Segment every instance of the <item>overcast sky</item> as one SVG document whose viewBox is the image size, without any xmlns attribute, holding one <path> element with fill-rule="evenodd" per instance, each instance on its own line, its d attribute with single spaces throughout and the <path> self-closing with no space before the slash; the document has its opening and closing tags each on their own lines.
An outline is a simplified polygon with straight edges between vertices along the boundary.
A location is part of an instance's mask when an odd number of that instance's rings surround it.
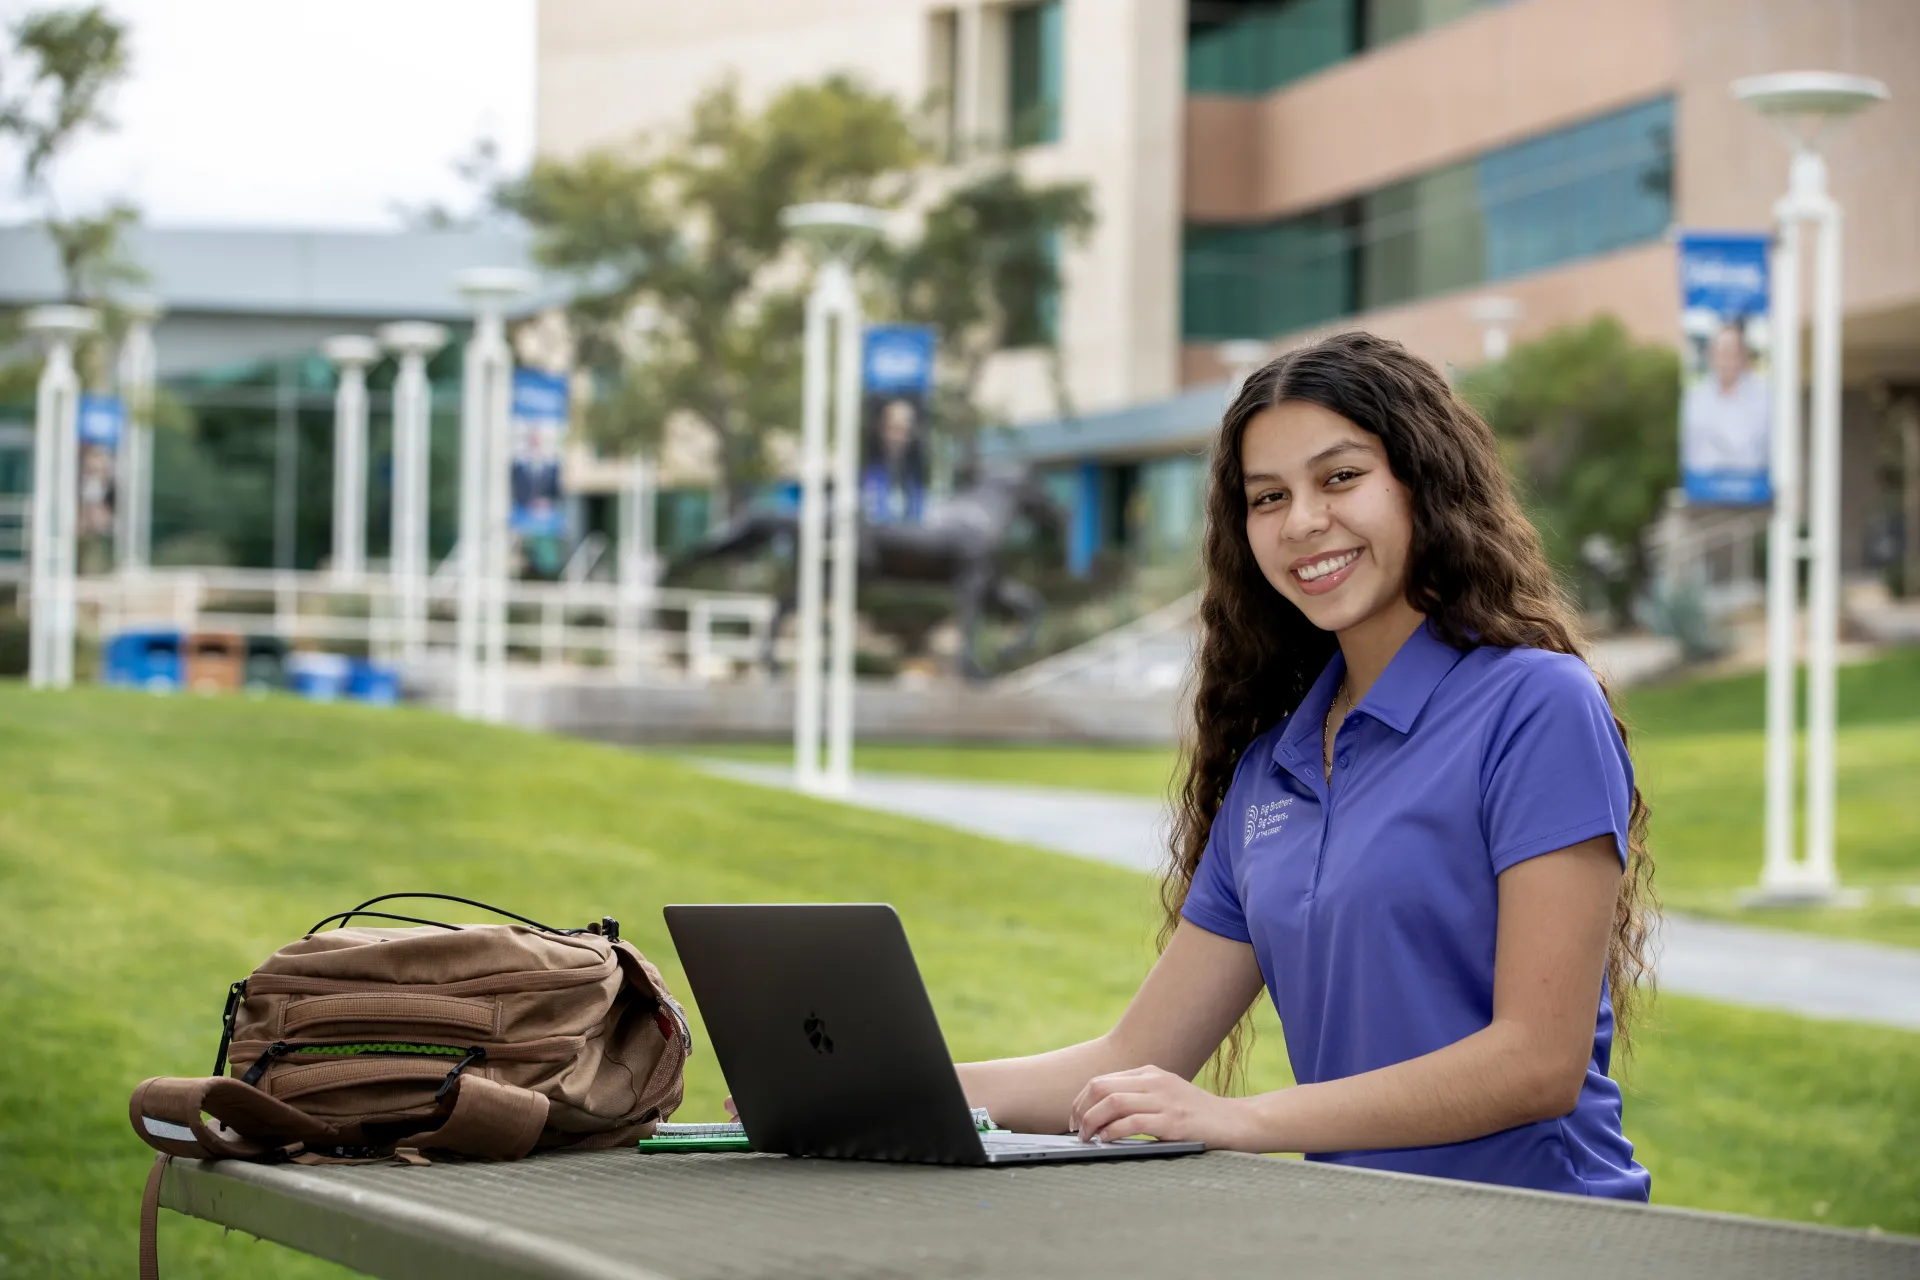
<svg viewBox="0 0 1920 1280">
<path fill-rule="evenodd" d="M 134 70 L 111 104 L 119 129 L 87 139 L 55 173 L 55 188 L 68 208 L 88 209 L 113 196 L 131 197 L 153 224 L 392 228 L 392 203 L 461 202 L 465 191 L 450 167 L 481 136 L 494 137 L 509 168 L 524 166 L 532 151 L 535 0 L 109 0 L 107 8 L 131 26 Z M 0 153 L 0 224 L 33 216 L 13 185 L 18 155 Z M 0 0 L 0 18 L 7 26 L 52 0 Z"/>
</svg>

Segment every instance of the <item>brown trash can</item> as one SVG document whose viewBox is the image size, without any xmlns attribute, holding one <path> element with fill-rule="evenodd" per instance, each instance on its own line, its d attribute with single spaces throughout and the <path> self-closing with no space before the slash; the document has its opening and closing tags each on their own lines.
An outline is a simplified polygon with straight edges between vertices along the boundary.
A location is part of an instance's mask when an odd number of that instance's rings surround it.
<svg viewBox="0 0 1920 1280">
<path fill-rule="evenodd" d="M 244 685 L 246 670 L 246 645 L 243 637 L 235 633 L 197 632 L 189 636 L 185 647 L 184 682 L 186 689 L 197 692 L 228 692 L 240 689 Z"/>
</svg>

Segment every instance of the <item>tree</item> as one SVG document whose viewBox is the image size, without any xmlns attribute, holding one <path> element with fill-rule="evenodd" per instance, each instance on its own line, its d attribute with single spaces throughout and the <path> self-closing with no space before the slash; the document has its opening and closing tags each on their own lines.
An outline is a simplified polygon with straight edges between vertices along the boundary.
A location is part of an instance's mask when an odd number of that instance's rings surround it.
<svg viewBox="0 0 1920 1280">
<path fill-rule="evenodd" d="M 121 234 L 140 214 L 126 201 L 113 201 L 96 214 L 63 214 L 50 179 L 54 165 L 84 133 L 115 127 L 106 107 L 106 98 L 130 70 L 127 29 L 96 4 L 82 8 L 45 10 L 28 14 L 11 28 L 15 59 L 24 65 L 24 86 L 10 93 L 0 84 L 0 134 L 12 136 L 22 151 L 19 188 L 42 205 L 44 226 L 58 253 L 68 302 L 99 302 L 114 284 L 136 282 L 145 277 L 121 252 Z"/>
<path fill-rule="evenodd" d="M 17 188 L 42 208 L 40 223 L 57 252 L 67 302 L 89 305 L 101 313 L 104 332 L 79 344 L 76 362 L 83 378 L 96 387 L 106 382 L 109 348 L 125 330 L 128 318 L 110 294 L 116 286 L 143 282 L 147 274 L 124 253 L 123 232 L 139 220 L 139 212 L 131 203 L 116 199 L 95 213 L 64 213 L 50 178 L 58 161 L 85 132 L 114 128 L 105 100 L 130 71 L 127 29 L 96 4 L 80 8 L 36 11 L 17 21 L 10 30 L 13 48 L 0 81 L 0 137 L 12 137 L 22 156 Z M 16 394 L 37 376 L 37 363 L 0 370 L 0 394 Z"/>
<path fill-rule="evenodd" d="M 1616 618 L 1625 616 L 1646 585 L 1648 569 L 1640 535 L 1659 513 L 1669 491 L 1678 483 L 1679 356 L 1669 344 L 1635 342 L 1618 320 L 1606 315 L 1583 325 L 1562 327 L 1534 341 L 1515 346 L 1504 360 L 1475 369 L 1462 380 L 1461 391 L 1492 426 L 1555 565 L 1573 581 L 1584 576 L 1582 547 L 1597 534 L 1623 558 L 1624 571 L 1607 581 L 1608 598 Z"/>
<path fill-rule="evenodd" d="M 953 188 L 925 212 L 921 236 L 896 257 L 891 267 L 903 318 L 933 325 L 939 337 L 944 375 L 934 398 L 934 420 L 970 453 L 987 415 L 978 400 L 978 387 L 989 357 L 1008 347 L 1043 346 L 1049 350 L 1056 397 L 1063 417 L 1067 410 L 1054 317 L 1060 288 L 1059 249 L 1062 237 L 1082 241 L 1095 224 L 1089 186 L 1075 181 L 1032 186 L 1004 156 L 993 168 Z"/>
<path fill-rule="evenodd" d="M 685 130 L 641 141 L 635 148 L 596 150 L 571 161 L 538 161 L 526 178 L 501 189 L 500 201 L 534 227 L 536 257 L 546 266 L 574 274 L 581 288 L 572 306 L 583 363 L 595 371 L 599 392 L 588 412 L 587 432 L 604 445 L 625 448 L 653 441 L 668 419 L 681 414 L 702 424 L 716 441 L 722 480 L 732 499 L 742 499 L 767 472 L 766 439 L 772 431 L 793 428 L 799 401 L 799 348 L 803 295 L 799 273 L 786 269 L 788 241 L 778 215 L 792 203 L 829 199 L 895 204 L 921 149 L 895 102 L 843 77 L 786 89 L 755 114 L 743 106 L 735 84 L 724 83 L 700 97 Z M 644 335 L 633 324 L 642 314 L 650 321 Z"/>
<path fill-rule="evenodd" d="M 933 324 L 939 333 L 942 375 L 933 403 L 934 424 L 969 446 L 986 417 L 977 400 L 987 357 L 1008 346 L 1042 346 L 1055 350 L 1055 384 L 1060 386 L 1052 317 L 1059 287 L 1060 237 L 1084 237 L 1094 221 L 1085 183 L 1029 184 L 1004 157 L 964 178 L 925 167 L 929 153 L 897 102 L 843 77 L 782 91 L 757 115 L 744 108 L 732 83 L 723 83 L 698 100 L 688 125 L 626 151 L 602 149 L 569 161 L 540 161 L 523 181 L 502 186 L 498 200 L 534 227 L 539 260 L 576 276 L 583 287 L 571 307 L 584 364 L 595 371 L 597 393 L 587 413 L 587 433 L 613 449 L 652 443 L 669 418 L 682 414 L 703 424 L 717 441 L 724 484 L 736 501 L 768 473 L 767 438 L 797 426 L 804 285 L 778 214 L 790 204 L 821 198 L 922 208 L 921 232 L 902 248 L 876 248 L 864 264 L 874 313 Z"/>
</svg>

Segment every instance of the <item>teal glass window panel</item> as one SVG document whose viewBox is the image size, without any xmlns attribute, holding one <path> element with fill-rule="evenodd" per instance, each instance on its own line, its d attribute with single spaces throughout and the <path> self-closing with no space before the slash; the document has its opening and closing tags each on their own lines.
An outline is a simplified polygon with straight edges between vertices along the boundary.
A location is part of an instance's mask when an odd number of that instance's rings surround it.
<svg viewBox="0 0 1920 1280">
<path fill-rule="evenodd" d="M 1058 231 L 1047 231 L 1039 236 L 1034 249 L 1034 266 L 1044 264 L 1051 279 L 1043 284 L 1040 271 L 1031 269 L 1009 275 L 1001 299 L 1007 317 L 1004 345 L 1011 348 L 1051 345 L 1057 340 L 1060 306 L 1060 237 Z"/>
<path fill-rule="evenodd" d="M 1063 0 L 1045 0 L 1041 3 L 1018 6 L 1009 13 L 1009 134 L 1012 145 L 1021 146 L 1058 142 L 1060 138 L 1063 92 Z"/>
<path fill-rule="evenodd" d="M 1359 0 L 1290 0 L 1280 4 L 1246 6 L 1247 13 L 1216 25 L 1196 26 L 1190 31 L 1188 53 L 1188 91 L 1194 93 L 1256 97 L 1352 57 L 1359 49 Z"/>
<path fill-rule="evenodd" d="M 1194 558 L 1204 529 L 1204 504 L 1209 465 L 1205 456 L 1178 454 L 1144 461 L 1141 465 L 1143 555 L 1150 564 L 1166 564 Z"/>
<path fill-rule="evenodd" d="M 1487 4 L 1490 0 L 1369 0 L 1365 7 L 1364 46 L 1371 48 L 1428 31 L 1453 21 Z"/>
<path fill-rule="evenodd" d="M 1613 251 L 1662 236 L 1672 219 L 1673 100 L 1665 97 L 1540 136 L 1364 194 L 1356 199 L 1267 224 L 1188 227 L 1183 246 L 1183 336 L 1190 341 L 1269 337 L 1362 311 L 1388 307 Z"/>
<path fill-rule="evenodd" d="M 1188 340 L 1216 340 L 1239 337 L 1263 337 L 1351 313 L 1355 307 L 1354 254 L 1347 207 L 1339 206 L 1269 224 L 1252 226 L 1188 227 L 1183 248 L 1183 331 Z"/>
<path fill-rule="evenodd" d="M 1361 199 L 1360 259 L 1361 267 L 1360 309 L 1383 307 L 1474 284 L 1485 278 L 1485 232 L 1479 204 L 1476 168 L 1471 164 L 1449 166 L 1372 192 Z"/>
<path fill-rule="evenodd" d="M 1673 99 L 1664 98 L 1488 153 L 1477 162 L 1480 197 L 1487 221 L 1488 279 L 1500 279 L 1657 238 L 1672 220 Z"/>
</svg>

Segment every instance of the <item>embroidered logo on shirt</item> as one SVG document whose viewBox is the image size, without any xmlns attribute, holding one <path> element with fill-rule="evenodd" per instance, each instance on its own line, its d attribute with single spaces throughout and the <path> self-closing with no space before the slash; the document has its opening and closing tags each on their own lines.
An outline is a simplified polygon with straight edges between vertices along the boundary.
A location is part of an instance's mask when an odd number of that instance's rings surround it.
<svg viewBox="0 0 1920 1280">
<path fill-rule="evenodd" d="M 1246 807 L 1244 827 L 1243 847 L 1275 833 L 1284 825 L 1295 798 L 1289 797 L 1257 805 L 1250 804 Z"/>
</svg>

